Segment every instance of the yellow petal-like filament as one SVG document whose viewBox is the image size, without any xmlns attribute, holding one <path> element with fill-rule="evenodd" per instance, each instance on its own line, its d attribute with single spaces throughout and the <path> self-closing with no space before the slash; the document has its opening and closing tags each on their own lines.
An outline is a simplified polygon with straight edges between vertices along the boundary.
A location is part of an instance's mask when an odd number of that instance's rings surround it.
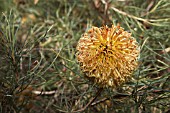
<svg viewBox="0 0 170 113">
<path fill-rule="evenodd" d="M 83 72 L 87 74 L 85 75 L 90 78 L 93 77 L 95 82 L 99 84 L 102 87 L 110 87 L 115 88 L 126 82 L 131 76 L 133 72 L 138 66 L 138 59 L 140 52 L 139 46 L 136 40 L 131 35 L 131 34 L 126 31 L 119 25 L 116 26 L 112 25 L 111 29 L 107 26 L 102 27 L 98 28 L 99 27 L 94 27 L 90 28 L 87 32 L 83 34 L 79 41 L 76 50 L 77 48 L 77 52 L 76 54 L 77 60 L 80 64 L 80 66 Z"/>
</svg>

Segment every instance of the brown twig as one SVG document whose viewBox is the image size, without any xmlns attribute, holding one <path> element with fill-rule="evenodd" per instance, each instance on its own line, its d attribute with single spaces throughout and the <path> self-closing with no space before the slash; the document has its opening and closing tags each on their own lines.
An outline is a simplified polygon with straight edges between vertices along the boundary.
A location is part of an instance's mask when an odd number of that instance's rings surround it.
<svg viewBox="0 0 170 113">
<path fill-rule="evenodd" d="M 96 94 L 96 96 L 91 98 L 89 102 L 82 108 L 78 110 L 74 111 L 72 111 L 72 113 L 81 112 L 88 108 L 96 99 L 101 93 L 103 89 L 104 88 L 100 88 Z"/>
<path fill-rule="evenodd" d="M 131 15 L 116 8 L 112 6 L 111 9 L 112 9 L 116 12 L 125 16 L 130 17 L 128 18 L 132 18 L 136 20 L 137 20 L 148 23 L 149 24 L 150 24 L 152 23 L 147 20 L 139 17 L 137 17 L 133 15 Z"/>
<path fill-rule="evenodd" d="M 132 15 L 122 11 L 118 9 L 113 6 L 109 7 L 116 12 L 120 14 L 128 17 L 138 21 L 143 21 L 141 22 L 148 24 L 149 25 L 162 26 L 159 24 L 153 22 L 169 21 L 170 19 L 170 18 L 158 19 L 146 19 Z"/>
<path fill-rule="evenodd" d="M 92 2 L 92 8 L 94 8 L 97 12 L 98 14 L 102 19 L 104 23 L 102 24 L 110 24 L 113 22 L 109 19 L 108 12 L 110 5 L 111 2 L 107 1 L 103 1 L 103 2 L 95 0 Z M 101 7 L 101 3 L 104 4 L 104 9 L 102 8 Z"/>
<path fill-rule="evenodd" d="M 102 99 L 92 103 L 91 106 L 94 106 L 105 101 L 109 99 L 110 98 L 106 98 L 106 97 Z"/>
<path fill-rule="evenodd" d="M 36 90 L 32 91 L 33 94 L 40 95 L 53 95 L 57 93 L 59 91 L 57 91 L 63 84 L 63 82 L 62 82 L 60 83 L 59 83 L 57 88 L 56 90 L 55 90 L 49 91 L 42 91 L 44 90 L 40 91 Z"/>
<path fill-rule="evenodd" d="M 56 93 L 56 90 L 52 91 L 32 91 L 33 94 L 40 95 L 52 95 Z"/>
</svg>

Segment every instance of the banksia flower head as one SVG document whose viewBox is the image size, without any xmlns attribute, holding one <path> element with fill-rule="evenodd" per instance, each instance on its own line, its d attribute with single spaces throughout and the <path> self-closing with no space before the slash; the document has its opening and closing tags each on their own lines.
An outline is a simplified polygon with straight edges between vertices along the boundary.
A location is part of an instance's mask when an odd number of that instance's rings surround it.
<svg viewBox="0 0 170 113">
<path fill-rule="evenodd" d="M 133 72 L 138 66 L 138 62 L 137 60 L 140 52 L 138 44 L 136 40 L 131 35 L 131 33 L 129 33 L 123 29 L 123 28 L 118 25 L 116 26 L 112 25 L 111 29 L 107 26 L 102 27 L 98 28 L 99 27 L 94 27 L 90 28 L 87 32 L 83 34 L 78 43 L 76 56 L 82 70 L 82 71 L 86 73 L 87 77 L 94 78 L 92 79 L 102 87 L 106 87 L 111 86 L 109 87 L 115 88 L 126 82 L 131 76 Z"/>
</svg>

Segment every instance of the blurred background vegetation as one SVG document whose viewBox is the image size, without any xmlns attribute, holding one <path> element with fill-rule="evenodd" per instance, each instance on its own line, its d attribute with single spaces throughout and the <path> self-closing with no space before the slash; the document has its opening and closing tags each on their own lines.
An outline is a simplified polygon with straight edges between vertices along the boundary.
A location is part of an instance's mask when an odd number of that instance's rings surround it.
<svg viewBox="0 0 170 113">
<path fill-rule="evenodd" d="M 3 113 L 49 113 L 76 112 L 93 113 L 97 112 L 102 113 L 170 113 L 170 4 L 169 0 L 0 0 L 0 54 L 0 112 Z M 77 42 L 83 33 L 91 26 L 98 26 L 116 24 L 118 23 L 128 31 L 132 33 L 132 36 L 136 38 L 139 43 L 141 48 L 141 52 L 139 60 L 140 66 L 133 75 L 134 79 L 114 90 L 107 88 L 99 95 L 97 95 L 98 87 L 84 76 L 79 67 L 75 57 Z M 95 101 L 91 102 L 92 98 L 96 98 Z"/>
</svg>

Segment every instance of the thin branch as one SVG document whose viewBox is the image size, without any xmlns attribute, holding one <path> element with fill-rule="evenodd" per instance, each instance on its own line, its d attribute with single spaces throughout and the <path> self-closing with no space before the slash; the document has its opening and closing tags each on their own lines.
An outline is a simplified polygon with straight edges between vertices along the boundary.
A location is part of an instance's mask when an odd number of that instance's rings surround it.
<svg viewBox="0 0 170 113">
<path fill-rule="evenodd" d="M 52 95 L 56 93 L 56 89 L 55 91 L 33 91 L 31 92 L 37 95 Z"/>
<path fill-rule="evenodd" d="M 137 17 L 133 15 L 131 15 L 116 8 L 112 6 L 111 9 L 112 9 L 116 12 L 121 14 L 125 16 L 129 16 L 127 17 L 132 18 L 136 20 L 141 20 L 139 21 L 145 22 L 149 24 L 153 24 L 152 23 L 145 19 L 138 17 Z"/>
<path fill-rule="evenodd" d="M 110 8 L 112 9 L 116 12 L 123 15 L 136 20 L 141 21 L 147 24 L 158 26 L 163 26 L 161 24 L 153 23 L 156 22 L 162 22 L 160 21 L 165 22 L 170 21 L 170 18 L 159 19 L 153 20 L 155 19 L 145 19 L 132 15 L 131 15 L 116 8 L 112 6 Z"/>
<path fill-rule="evenodd" d="M 90 99 L 90 101 L 82 108 L 78 110 L 74 111 L 72 111 L 72 113 L 81 112 L 83 111 L 91 105 L 101 93 L 103 89 L 104 88 L 100 88 L 96 94 L 96 96 Z"/>
</svg>

